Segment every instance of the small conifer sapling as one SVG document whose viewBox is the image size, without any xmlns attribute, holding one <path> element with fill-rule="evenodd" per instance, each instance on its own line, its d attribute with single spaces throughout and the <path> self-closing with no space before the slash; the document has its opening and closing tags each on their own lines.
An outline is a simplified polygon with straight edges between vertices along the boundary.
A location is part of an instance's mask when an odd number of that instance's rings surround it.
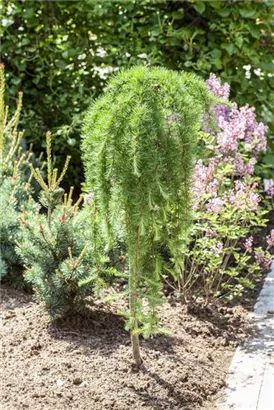
<svg viewBox="0 0 274 410">
<path fill-rule="evenodd" d="M 0 234 L 1 238 L 0 251 L 0 279 L 4 278 L 20 286 L 22 285 L 21 275 L 22 269 L 22 262 L 15 251 L 16 245 L 16 241 L 20 239 L 21 232 L 20 230 L 19 215 L 23 206 L 27 206 L 29 195 L 33 193 L 31 185 L 32 176 L 28 164 L 34 159 L 31 150 L 24 152 L 22 146 L 23 132 L 17 130 L 18 123 L 22 107 L 22 92 L 19 93 L 17 106 L 13 115 L 9 117 L 9 108 L 5 103 L 5 69 L 3 64 L 0 64 L 0 172 L 1 176 L 0 183 Z"/>
<path fill-rule="evenodd" d="M 201 125 L 202 114 L 213 104 L 214 98 L 200 78 L 192 74 L 175 72 L 160 68 L 137 67 L 119 72 L 110 82 L 103 96 L 90 106 L 84 121 L 82 150 L 88 188 L 93 196 L 92 210 L 97 228 L 104 231 L 106 243 L 110 245 L 122 235 L 126 244 L 129 263 L 128 288 L 129 296 L 129 311 L 125 314 L 128 320 L 126 327 L 130 331 L 134 358 L 138 368 L 142 362 L 139 346 L 139 334 L 148 337 L 153 333 L 164 332 L 159 325 L 158 311 L 160 304 L 164 301 L 162 296 L 161 275 L 167 270 L 172 271 L 174 275 L 179 275 L 184 247 L 184 239 L 191 221 L 191 182 L 195 153 Z M 170 256 L 169 261 L 164 260 L 162 250 L 165 246 Z"/>
<path fill-rule="evenodd" d="M 52 318 L 77 311 L 83 313 L 87 304 L 91 304 L 93 300 L 87 300 L 93 293 L 95 278 L 92 269 L 89 241 L 86 237 L 85 233 L 87 229 L 88 222 L 83 213 L 79 208 L 82 195 L 74 205 L 72 199 L 73 188 L 70 189 L 69 194 L 65 193 L 60 184 L 65 174 L 69 161 L 69 156 L 59 177 L 57 170 L 52 168 L 51 143 L 51 135 L 48 131 L 46 138 L 47 146 L 47 179 L 44 180 L 40 170 L 30 165 L 33 176 L 41 186 L 40 202 L 47 210 L 47 214 L 41 211 L 41 206 L 37 206 L 36 212 L 30 212 L 26 208 L 21 215 L 22 231 L 22 239 L 18 242 L 17 252 L 25 263 L 24 279 L 32 285 L 36 299 L 44 303 L 46 310 Z"/>
</svg>

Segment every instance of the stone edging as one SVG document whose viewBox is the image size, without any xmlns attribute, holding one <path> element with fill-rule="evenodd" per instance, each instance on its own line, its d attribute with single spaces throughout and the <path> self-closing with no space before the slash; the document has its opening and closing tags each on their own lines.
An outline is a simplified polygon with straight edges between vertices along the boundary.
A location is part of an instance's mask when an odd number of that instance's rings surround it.
<svg viewBox="0 0 274 410">
<path fill-rule="evenodd" d="M 228 373 L 225 403 L 219 403 L 216 407 L 220 410 L 274 410 L 274 262 L 272 268 L 265 280 L 265 282 L 254 308 L 254 312 L 251 316 L 255 329 L 255 335 L 248 339 L 243 345 L 238 347 L 232 360 Z"/>
</svg>

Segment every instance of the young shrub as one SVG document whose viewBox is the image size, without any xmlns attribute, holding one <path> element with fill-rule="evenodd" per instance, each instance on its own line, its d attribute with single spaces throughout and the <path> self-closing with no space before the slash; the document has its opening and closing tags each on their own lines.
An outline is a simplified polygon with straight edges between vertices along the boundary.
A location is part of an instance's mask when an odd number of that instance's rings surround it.
<svg viewBox="0 0 274 410">
<path fill-rule="evenodd" d="M 22 93 L 20 93 L 17 108 L 11 119 L 8 119 L 8 108 L 5 104 L 5 83 L 4 66 L 0 64 L 0 170 L 1 174 L 0 187 L 0 227 L 1 245 L 0 249 L 1 253 L 0 278 L 7 277 L 7 279 L 19 285 L 20 274 L 22 271 L 22 262 L 15 251 L 16 241 L 20 240 L 20 228 L 19 215 L 23 207 L 27 202 L 32 190 L 30 183 L 32 177 L 28 165 L 32 157 L 32 152 L 23 152 L 21 145 L 23 132 L 17 132 L 17 125 L 19 120 L 22 104 Z"/>
<path fill-rule="evenodd" d="M 240 108 L 234 103 L 231 107 L 220 104 L 214 106 L 217 128 L 214 130 L 207 125 L 205 120 L 203 139 L 203 147 L 200 158 L 195 166 L 193 192 L 194 196 L 195 222 L 188 237 L 189 245 L 185 254 L 184 269 L 182 276 L 181 288 L 185 296 L 193 295 L 203 297 L 207 302 L 214 297 L 222 297 L 231 299 L 235 296 L 242 294 L 245 289 L 254 287 L 254 280 L 262 270 L 270 269 L 271 257 L 267 249 L 254 248 L 252 233 L 256 228 L 266 226 L 267 220 L 266 216 L 267 212 L 260 204 L 262 198 L 260 193 L 258 184 L 261 180 L 254 176 L 254 167 L 258 160 L 259 154 L 265 151 L 267 142 L 265 135 L 267 128 L 264 124 L 256 121 L 254 109 L 247 105 Z M 212 74 L 207 82 L 207 86 L 213 94 L 228 101 L 229 95 L 229 84 L 223 84 Z M 271 186 L 268 193 L 271 194 Z"/>
<path fill-rule="evenodd" d="M 31 168 L 35 178 L 41 186 L 42 190 L 40 197 L 41 204 L 47 209 L 47 214 L 39 212 L 41 207 L 34 213 L 26 209 L 22 214 L 21 219 L 23 232 L 21 240 L 18 244 L 18 253 L 25 263 L 25 278 L 32 286 L 36 299 L 43 302 L 48 313 L 53 318 L 57 315 L 66 314 L 73 311 L 82 311 L 87 302 L 87 297 L 92 295 L 95 281 L 95 276 L 92 271 L 90 249 L 90 245 L 85 236 L 89 222 L 78 209 L 81 198 L 73 206 L 72 199 L 72 187 L 68 196 L 60 186 L 63 177 L 64 177 L 69 161 L 68 157 L 59 179 L 56 169 L 52 169 L 51 152 L 51 134 L 47 133 L 47 170 L 48 179 L 46 184 L 38 169 Z"/>
<path fill-rule="evenodd" d="M 167 248 L 171 258 L 174 276 L 178 272 L 184 250 L 185 237 L 191 221 L 191 181 L 194 158 L 203 112 L 216 100 L 207 89 L 204 82 L 196 76 L 184 73 L 180 74 L 160 68 L 154 69 L 139 67 L 123 71 L 111 80 L 104 95 L 91 106 L 84 121 L 82 150 L 88 188 L 93 196 L 92 210 L 97 231 L 103 229 L 106 242 L 110 245 L 122 235 L 126 244 L 129 261 L 128 289 L 130 301 L 127 328 L 131 333 L 133 353 L 137 366 L 142 363 L 139 348 L 139 333 L 146 337 L 160 331 L 157 314 L 159 304 L 163 302 L 161 291 L 161 274 L 166 267 L 162 252 L 163 245 Z M 145 298 L 146 309 L 142 306 Z"/>
</svg>

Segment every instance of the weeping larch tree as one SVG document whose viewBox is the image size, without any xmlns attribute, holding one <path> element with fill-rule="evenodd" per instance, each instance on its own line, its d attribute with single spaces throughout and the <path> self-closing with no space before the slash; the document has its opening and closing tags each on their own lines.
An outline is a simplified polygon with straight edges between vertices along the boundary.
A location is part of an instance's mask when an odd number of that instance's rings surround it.
<svg viewBox="0 0 274 410">
<path fill-rule="evenodd" d="M 134 357 L 137 367 L 142 363 L 139 346 L 139 335 L 146 337 L 162 331 L 159 325 L 158 312 L 159 306 L 163 301 L 161 289 L 161 277 L 166 270 L 171 271 L 176 276 L 180 270 L 186 234 L 191 221 L 192 208 L 191 193 L 191 181 L 196 149 L 200 134 L 202 117 L 216 101 L 202 80 L 194 74 L 176 72 L 161 68 L 134 67 L 136 68 L 121 71 L 111 79 L 104 94 L 92 104 L 84 119 L 82 147 L 83 159 L 88 190 L 92 195 L 92 211 L 95 235 L 94 246 L 96 252 L 96 232 L 103 232 L 105 242 L 109 247 L 118 238 L 122 237 L 126 245 L 129 264 L 128 277 L 129 311 L 126 315 L 128 320 L 126 328 L 130 330 Z M 164 247 L 170 256 L 168 261 L 162 256 Z"/>
</svg>

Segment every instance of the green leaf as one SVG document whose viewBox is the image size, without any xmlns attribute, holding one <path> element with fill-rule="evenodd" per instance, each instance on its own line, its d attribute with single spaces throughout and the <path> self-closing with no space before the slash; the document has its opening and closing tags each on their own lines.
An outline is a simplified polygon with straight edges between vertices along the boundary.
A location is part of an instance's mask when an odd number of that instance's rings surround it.
<svg viewBox="0 0 274 410">
<path fill-rule="evenodd" d="M 30 43 L 30 42 L 29 38 L 24 38 L 21 43 L 22 45 L 26 45 Z"/>
<path fill-rule="evenodd" d="M 231 43 L 229 44 L 230 43 L 225 43 L 224 45 L 223 43 L 221 47 L 226 50 L 229 55 L 232 55 L 236 50 L 236 49 L 235 45 Z"/>
<path fill-rule="evenodd" d="M 238 36 L 235 38 L 235 42 L 238 47 L 241 48 L 243 44 L 243 40 L 244 40 L 242 36 Z"/>
<path fill-rule="evenodd" d="M 65 59 L 67 59 L 69 55 L 68 50 L 64 50 L 66 51 L 62 52 L 62 57 Z"/>
<path fill-rule="evenodd" d="M 263 63 L 262 61 L 262 66 L 263 70 L 265 70 L 272 73 L 274 72 L 274 62 L 272 61 L 264 61 Z"/>
<path fill-rule="evenodd" d="M 186 61 L 184 64 L 185 67 L 190 67 L 194 65 L 195 64 L 191 61 Z"/>
<path fill-rule="evenodd" d="M 176 20 L 181 19 L 184 17 L 184 11 L 183 9 L 179 9 L 181 10 L 179 11 L 172 12 L 171 17 L 172 15 L 172 18 Z"/>
<path fill-rule="evenodd" d="M 21 79 L 19 78 L 12 78 L 11 81 L 14 85 L 19 85 L 21 83 Z"/>
<path fill-rule="evenodd" d="M 274 154 L 266 154 L 263 158 L 263 162 L 268 165 L 270 165 L 274 167 Z"/>
<path fill-rule="evenodd" d="M 227 8 L 228 9 L 220 9 L 218 12 L 218 14 L 222 17 L 228 17 L 231 13 L 231 9 Z"/>
<path fill-rule="evenodd" d="M 195 2 L 193 5 L 193 7 L 196 8 L 194 9 L 200 13 L 198 14 L 203 14 L 206 8 L 206 6 L 204 2 L 200 1 L 199 2 Z"/>
<path fill-rule="evenodd" d="M 211 54 L 213 58 L 220 58 L 222 54 L 222 51 L 219 49 L 216 49 L 212 50 Z"/>
<path fill-rule="evenodd" d="M 37 85 L 40 81 L 40 77 L 36 76 L 38 77 L 33 78 L 32 81 L 33 83 Z"/>
<path fill-rule="evenodd" d="M 67 67 L 67 63 L 63 60 L 60 60 L 58 63 L 59 68 L 61 69 L 65 69 Z"/>
<path fill-rule="evenodd" d="M 251 18 L 256 16 L 256 10 L 240 9 L 239 11 L 241 16 L 245 18 Z"/>
</svg>

